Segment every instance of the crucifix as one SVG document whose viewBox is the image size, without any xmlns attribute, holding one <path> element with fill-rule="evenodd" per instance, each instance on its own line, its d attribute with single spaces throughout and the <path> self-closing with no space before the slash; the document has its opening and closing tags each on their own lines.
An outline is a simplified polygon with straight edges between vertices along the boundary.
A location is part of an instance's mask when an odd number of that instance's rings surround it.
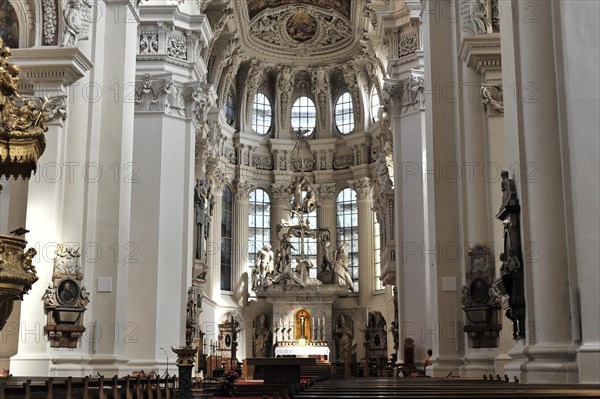
<svg viewBox="0 0 600 399">
<path fill-rule="evenodd" d="M 299 317 L 301 320 L 301 327 L 300 325 L 301 330 L 301 334 L 300 338 L 302 339 L 306 339 L 305 332 L 305 326 L 306 316 L 303 315 Z"/>
</svg>

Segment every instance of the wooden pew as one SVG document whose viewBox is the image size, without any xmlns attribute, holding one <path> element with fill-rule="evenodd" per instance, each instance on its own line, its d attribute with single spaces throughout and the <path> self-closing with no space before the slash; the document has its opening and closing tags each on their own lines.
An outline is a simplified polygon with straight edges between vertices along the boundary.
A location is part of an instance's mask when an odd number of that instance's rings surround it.
<svg viewBox="0 0 600 399">
<path fill-rule="evenodd" d="M 115 398 L 122 399 L 174 399 L 177 387 L 177 377 L 162 378 L 151 376 L 136 378 L 127 377 L 107 379 L 101 376 L 92 378 L 88 377 L 80 378 L 69 377 L 63 380 L 52 378 L 27 378 L 13 377 L 0 380 L 0 399 L 111 399 Z"/>
</svg>

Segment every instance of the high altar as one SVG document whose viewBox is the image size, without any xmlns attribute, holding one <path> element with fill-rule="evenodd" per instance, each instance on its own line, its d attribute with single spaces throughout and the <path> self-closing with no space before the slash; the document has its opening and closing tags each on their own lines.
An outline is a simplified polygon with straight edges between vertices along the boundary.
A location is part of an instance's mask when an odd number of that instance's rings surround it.
<svg viewBox="0 0 600 399">
<path fill-rule="evenodd" d="M 317 193 L 304 173 L 304 165 L 313 159 L 309 151 L 302 155 L 305 139 L 301 132 L 297 132 L 298 138 L 296 145 L 297 157 L 302 160 L 302 172 L 290 185 L 287 190 L 291 197 L 290 220 L 283 219 L 277 227 L 279 244 L 274 252 L 268 243 L 258 252 L 252 278 L 252 287 L 258 297 L 266 299 L 273 304 L 272 325 L 272 334 L 274 346 L 273 356 L 315 357 L 324 360 L 329 360 L 333 342 L 333 332 L 332 305 L 335 300 L 348 294 L 354 288 L 348 272 L 348 257 L 344 242 L 337 247 L 331 243 L 329 229 L 310 225 L 307 215 L 321 206 Z M 321 249 L 322 259 L 318 265 L 313 264 L 305 248 L 305 243 L 308 238 L 315 240 Z M 309 277 L 311 268 L 316 268 L 316 278 Z"/>
</svg>

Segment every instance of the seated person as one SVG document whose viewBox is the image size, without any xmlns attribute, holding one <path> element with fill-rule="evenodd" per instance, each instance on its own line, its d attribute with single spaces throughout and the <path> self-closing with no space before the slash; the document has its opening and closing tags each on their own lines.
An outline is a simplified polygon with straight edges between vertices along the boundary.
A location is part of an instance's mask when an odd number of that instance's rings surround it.
<svg viewBox="0 0 600 399">
<path fill-rule="evenodd" d="M 423 364 L 425 374 L 426 372 L 427 365 L 428 366 L 432 365 L 432 359 L 431 361 L 432 354 L 432 350 L 428 348 L 427 355 L 425 358 Z"/>
</svg>

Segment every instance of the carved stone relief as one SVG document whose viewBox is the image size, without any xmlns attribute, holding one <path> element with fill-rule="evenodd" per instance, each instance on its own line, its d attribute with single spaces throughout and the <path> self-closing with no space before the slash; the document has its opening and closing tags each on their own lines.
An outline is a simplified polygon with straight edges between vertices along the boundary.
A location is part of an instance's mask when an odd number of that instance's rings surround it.
<svg viewBox="0 0 600 399">
<path fill-rule="evenodd" d="M 43 29 L 43 45 L 55 45 L 58 40 L 57 30 L 58 24 L 57 15 L 56 0 L 42 0 L 43 20 L 42 31 Z"/>
<path fill-rule="evenodd" d="M 252 158 L 252 166 L 260 170 L 266 170 L 270 171 L 274 169 L 273 155 L 263 155 L 265 156 L 254 154 Z"/>
<path fill-rule="evenodd" d="M 252 60 L 250 67 L 247 73 L 246 86 L 246 115 L 250 115 L 255 94 L 256 94 L 263 77 L 263 70 L 259 61 Z"/>
<path fill-rule="evenodd" d="M 415 31 L 408 32 L 406 33 L 402 33 L 398 32 L 398 50 L 397 48 L 398 54 L 398 58 L 404 57 L 413 54 L 417 51 L 419 44 L 418 33 L 415 29 Z"/>
<path fill-rule="evenodd" d="M 159 47 L 158 41 L 159 37 L 158 33 L 154 31 L 140 31 L 139 36 L 139 54 L 154 54 L 158 53 Z"/>
<path fill-rule="evenodd" d="M 336 170 L 343 169 L 347 169 L 354 165 L 354 156 L 351 152 L 350 154 L 336 155 L 334 156 L 333 161 L 333 169 Z"/>
<path fill-rule="evenodd" d="M 277 77 L 277 87 L 279 94 L 280 98 L 281 116 L 281 123 L 284 127 L 289 114 L 288 107 L 290 107 L 290 102 L 294 84 L 294 77 L 292 69 L 290 66 L 285 66 L 281 68 L 281 69 Z"/>
<path fill-rule="evenodd" d="M 79 40 L 87 40 L 89 36 L 87 36 L 92 19 L 90 14 L 91 14 L 92 3 L 86 0 L 67 0 L 64 6 L 63 16 L 64 18 L 64 28 L 62 46 L 71 47 L 76 47 Z"/>
<path fill-rule="evenodd" d="M 168 56 L 182 60 L 188 60 L 187 51 L 187 45 L 186 38 L 181 35 L 181 34 L 177 32 L 172 32 L 169 36 L 167 40 L 167 54 Z"/>
<path fill-rule="evenodd" d="M 264 49 L 286 54 L 300 54 L 306 56 L 316 53 L 326 52 L 352 42 L 352 29 L 349 20 L 340 16 L 339 12 L 309 5 L 294 5 L 296 6 L 268 8 L 250 21 L 249 29 L 251 43 Z"/>
<path fill-rule="evenodd" d="M 329 73 L 325 67 L 318 67 L 313 70 L 312 75 L 312 88 L 314 96 L 317 102 L 317 106 L 319 111 L 319 120 L 322 127 L 325 127 L 327 113 L 327 109 L 329 105 L 329 90 L 330 92 Z"/>
<path fill-rule="evenodd" d="M 497 113 L 504 113 L 503 100 L 503 87 L 501 83 L 499 84 L 482 85 L 481 89 L 481 93 L 482 103 L 484 107 L 487 111 L 493 111 Z"/>
</svg>

